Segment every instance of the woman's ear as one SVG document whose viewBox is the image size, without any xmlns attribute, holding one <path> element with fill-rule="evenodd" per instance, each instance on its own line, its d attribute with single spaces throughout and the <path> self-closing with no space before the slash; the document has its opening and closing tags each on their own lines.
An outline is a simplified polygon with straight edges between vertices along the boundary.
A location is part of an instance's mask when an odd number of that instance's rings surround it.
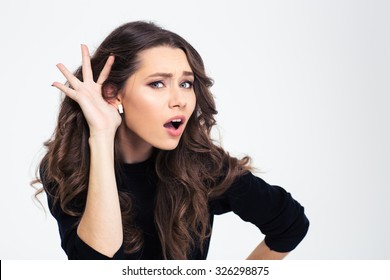
<svg viewBox="0 0 390 280">
<path fill-rule="evenodd" d="M 124 113 L 124 109 L 122 103 L 122 96 L 121 92 L 118 92 L 118 93 L 115 99 L 115 102 L 117 106 L 117 108 L 120 114 L 123 114 Z"/>
<path fill-rule="evenodd" d="M 116 98 L 118 94 L 118 90 L 116 86 L 110 83 L 103 85 L 102 92 L 103 98 L 107 100 L 108 101 L 114 101 Z"/>
<path fill-rule="evenodd" d="M 121 99 L 122 97 L 116 86 L 112 84 L 105 84 L 107 85 L 103 85 L 102 92 L 103 98 L 109 103 L 117 107 L 119 113 L 122 114 L 123 114 L 124 111 L 123 106 L 121 102 Z"/>
</svg>

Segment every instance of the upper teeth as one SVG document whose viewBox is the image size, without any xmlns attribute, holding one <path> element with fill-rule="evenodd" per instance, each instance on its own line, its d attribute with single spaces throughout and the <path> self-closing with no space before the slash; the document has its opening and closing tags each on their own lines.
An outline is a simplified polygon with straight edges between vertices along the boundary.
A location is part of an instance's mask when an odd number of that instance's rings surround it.
<svg viewBox="0 0 390 280">
<path fill-rule="evenodd" d="M 181 119 L 175 119 L 170 122 L 181 122 Z"/>
</svg>

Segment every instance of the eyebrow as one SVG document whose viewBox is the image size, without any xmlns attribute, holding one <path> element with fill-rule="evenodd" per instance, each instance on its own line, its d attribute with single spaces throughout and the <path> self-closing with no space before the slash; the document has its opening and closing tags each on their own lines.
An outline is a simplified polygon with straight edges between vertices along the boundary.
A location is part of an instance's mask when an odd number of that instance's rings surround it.
<svg viewBox="0 0 390 280">
<path fill-rule="evenodd" d="M 158 72 L 153 74 L 152 74 L 145 78 L 146 79 L 154 77 L 160 77 L 169 78 L 173 77 L 173 74 L 172 73 L 168 73 Z M 183 71 L 182 76 L 190 76 L 194 77 L 194 76 L 193 72 L 189 71 Z"/>
</svg>

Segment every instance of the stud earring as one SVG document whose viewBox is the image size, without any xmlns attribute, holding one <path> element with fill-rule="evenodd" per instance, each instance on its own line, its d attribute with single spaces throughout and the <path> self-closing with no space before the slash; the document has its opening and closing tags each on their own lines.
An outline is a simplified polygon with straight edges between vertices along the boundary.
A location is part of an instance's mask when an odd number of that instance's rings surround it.
<svg viewBox="0 0 390 280">
<path fill-rule="evenodd" d="M 118 104 L 118 112 L 121 114 L 125 113 L 124 112 L 122 104 Z"/>
</svg>

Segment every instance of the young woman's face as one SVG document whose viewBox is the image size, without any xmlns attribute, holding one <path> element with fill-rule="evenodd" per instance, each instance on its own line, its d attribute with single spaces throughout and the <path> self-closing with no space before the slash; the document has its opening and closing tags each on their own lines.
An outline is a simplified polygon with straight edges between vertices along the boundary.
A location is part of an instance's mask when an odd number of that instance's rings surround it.
<svg viewBox="0 0 390 280">
<path fill-rule="evenodd" d="M 127 81 L 124 88 L 119 94 L 120 100 L 124 108 L 124 117 L 122 125 L 125 125 L 128 137 L 137 137 L 139 141 L 143 141 L 154 147 L 165 150 L 175 149 L 177 145 L 189 119 L 194 110 L 196 102 L 196 96 L 193 88 L 194 76 L 185 54 L 181 49 L 162 46 L 152 48 L 144 51 L 139 54 L 140 64 L 139 68 Z"/>
</svg>

